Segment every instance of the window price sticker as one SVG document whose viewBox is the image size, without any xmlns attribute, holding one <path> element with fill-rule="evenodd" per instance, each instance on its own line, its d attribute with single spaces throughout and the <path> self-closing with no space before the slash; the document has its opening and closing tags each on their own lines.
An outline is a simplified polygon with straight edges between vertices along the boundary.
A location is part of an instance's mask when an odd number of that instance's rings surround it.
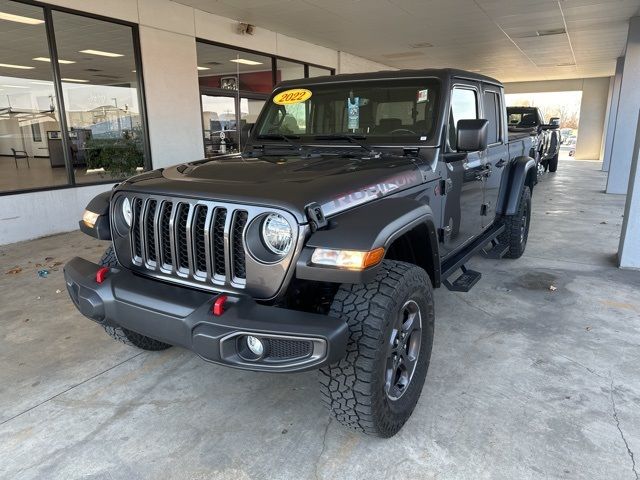
<svg viewBox="0 0 640 480">
<path fill-rule="evenodd" d="M 273 103 L 280 105 L 288 105 L 300 103 L 307 101 L 312 95 L 312 91 L 305 89 L 291 89 L 284 91 L 277 94 L 273 97 Z"/>
<path fill-rule="evenodd" d="M 428 99 L 429 90 L 427 89 L 423 89 L 425 90 L 419 90 L 417 93 L 417 103 L 422 103 L 427 101 Z"/>
</svg>

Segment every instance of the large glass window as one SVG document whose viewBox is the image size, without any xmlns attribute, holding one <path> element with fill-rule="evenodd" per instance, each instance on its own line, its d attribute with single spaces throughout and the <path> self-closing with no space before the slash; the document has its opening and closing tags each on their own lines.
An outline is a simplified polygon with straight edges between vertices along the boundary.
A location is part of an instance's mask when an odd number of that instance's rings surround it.
<svg viewBox="0 0 640 480">
<path fill-rule="evenodd" d="M 252 126 L 257 120 L 259 114 L 275 84 L 283 81 L 304 78 L 306 70 L 312 76 L 333 74 L 333 70 L 321 68 L 258 53 L 245 51 L 199 41 L 197 45 L 197 66 L 201 97 L 205 155 L 209 157 L 235 152 L 242 149 Z"/>
<path fill-rule="evenodd" d="M 245 91 L 269 94 L 273 87 L 272 61 L 270 57 L 251 53 L 247 53 L 215 45 L 198 42 L 197 47 L 198 75 L 201 88 L 220 89 L 231 91 Z"/>
<path fill-rule="evenodd" d="M 95 182 L 100 180 L 121 178 L 144 168 L 144 130 L 141 119 L 132 32 L 130 27 L 55 11 L 53 16 L 69 137 L 72 162 L 77 183 Z"/>
<path fill-rule="evenodd" d="M 303 64 L 298 63 L 284 60 L 280 59 L 277 59 L 276 66 L 276 83 L 283 81 L 305 78 L 305 68 Z"/>
<path fill-rule="evenodd" d="M 34 6 L 0 0 L 0 12 L 4 14 L 0 20 L 0 192 L 40 188 L 67 184 L 68 180 L 60 138 L 50 140 L 50 132 L 60 132 L 59 112 L 55 99 L 52 67 L 50 63 L 43 9 Z"/>
<path fill-rule="evenodd" d="M 7 0 L 0 0 L 0 124 L 0 193 L 68 185 L 106 182 L 126 177 L 143 169 L 151 160 L 145 158 L 146 131 L 142 116 L 140 88 L 138 80 L 133 27 L 58 11 L 54 8 L 33 6 Z M 49 44 L 48 30 L 55 40 Z M 62 100 L 56 95 L 62 91 Z M 56 66 L 51 58 L 58 60 Z"/>
<path fill-rule="evenodd" d="M 322 68 L 314 66 L 309 66 L 308 69 L 308 77 L 311 78 L 315 77 L 332 75 L 332 70 L 330 69 Z"/>
<path fill-rule="evenodd" d="M 203 118 L 205 152 L 207 157 L 228 153 L 236 152 L 239 148 L 238 142 L 236 100 L 235 97 L 208 95 L 201 95 Z"/>
</svg>

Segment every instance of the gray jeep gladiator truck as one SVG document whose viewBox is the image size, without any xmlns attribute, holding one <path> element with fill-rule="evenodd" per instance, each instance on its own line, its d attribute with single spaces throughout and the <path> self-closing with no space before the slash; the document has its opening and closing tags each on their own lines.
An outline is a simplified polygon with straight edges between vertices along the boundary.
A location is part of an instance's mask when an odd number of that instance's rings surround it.
<svg viewBox="0 0 640 480">
<path fill-rule="evenodd" d="M 512 138 L 519 134 L 528 133 L 533 136 L 533 144 L 530 156 L 536 159 L 540 171 L 545 171 L 555 172 L 557 171 L 560 148 L 562 141 L 560 129 L 560 119 L 557 117 L 552 117 L 547 125 L 543 115 L 539 108 L 533 107 L 516 107 L 507 107 L 507 111 L 509 126 L 509 132 Z"/>
<path fill-rule="evenodd" d="M 162 350 L 175 344 L 191 350 L 209 362 L 265 373 L 319 370 L 321 393 L 332 415 L 342 424 L 368 434 L 389 437 L 397 433 L 413 411 L 425 382 L 434 337 L 434 304 L 432 289 L 443 285 L 454 291 L 468 291 L 482 275 L 465 265 L 478 252 L 495 259 L 520 257 L 526 246 L 536 171 L 529 136 L 510 141 L 502 85 L 492 78 L 448 68 L 332 76 L 284 82 L 276 87 L 251 130 L 243 152 L 143 173 L 125 181 L 89 202 L 79 226 L 87 235 L 112 242 L 99 263 L 75 257 L 64 268 L 69 295 L 81 313 L 103 326 L 113 338 L 146 350 Z"/>
</svg>

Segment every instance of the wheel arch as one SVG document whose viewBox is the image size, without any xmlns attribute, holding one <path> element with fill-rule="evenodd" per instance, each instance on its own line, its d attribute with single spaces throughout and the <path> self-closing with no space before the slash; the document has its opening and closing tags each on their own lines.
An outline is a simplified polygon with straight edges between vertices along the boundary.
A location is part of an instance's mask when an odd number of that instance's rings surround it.
<svg viewBox="0 0 640 480">
<path fill-rule="evenodd" d="M 97 220 L 93 226 L 86 223 L 82 220 L 79 221 L 79 228 L 84 233 L 100 240 L 111 240 L 111 235 L 109 215 L 110 202 L 113 189 L 96 195 L 86 206 L 86 210 L 98 214 Z"/>
<path fill-rule="evenodd" d="M 441 280 L 439 256 L 433 255 L 433 251 L 438 252 L 437 238 L 434 232 L 430 232 L 430 226 L 427 222 L 423 222 L 410 229 L 408 229 L 391 241 L 386 251 L 385 258 L 391 260 L 396 260 L 416 265 L 424 269 L 429 276 L 433 287 L 439 287 Z M 425 248 L 425 241 L 429 248 Z"/>
<path fill-rule="evenodd" d="M 496 213 L 500 215 L 512 215 L 516 213 L 521 192 L 524 187 L 528 186 L 532 193 L 537 179 L 537 169 L 535 160 L 528 156 L 520 156 L 515 159 L 510 168 L 508 174 L 508 182 L 505 184 L 506 188 L 501 189 L 497 204 Z"/>
<path fill-rule="evenodd" d="M 346 250 L 370 251 L 383 246 L 385 250 L 385 258 L 404 261 L 418 265 L 426 270 L 434 287 L 440 286 L 440 266 L 437 233 L 433 213 L 430 207 L 412 198 L 403 197 L 399 198 L 385 198 L 340 214 L 330 220 L 328 229 L 315 232 L 311 235 L 296 264 L 296 275 L 297 279 L 341 283 L 366 283 L 375 277 L 379 265 L 360 271 L 343 270 L 312 265 L 311 257 L 315 248 L 341 249 Z M 390 252 L 393 258 L 389 257 Z"/>
</svg>

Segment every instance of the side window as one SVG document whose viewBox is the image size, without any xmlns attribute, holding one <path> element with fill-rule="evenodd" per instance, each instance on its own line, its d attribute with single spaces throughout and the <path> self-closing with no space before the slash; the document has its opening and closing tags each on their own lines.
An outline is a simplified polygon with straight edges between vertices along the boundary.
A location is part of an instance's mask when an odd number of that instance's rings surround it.
<svg viewBox="0 0 640 480">
<path fill-rule="evenodd" d="M 454 149 L 456 148 L 457 140 L 457 121 L 464 119 L 477 119 L 478 117 L 477 99 L 475 90 L 463 88 L 453 88 L 451 99 L 451 104 L 449 132 L 449 145 Z"/>
<path fill-rule="evenodd" d="M 498 143 L 500 140 L 500 123 L 499 102 L 498 95 L 494 92 L 488 91 L 483 93 L 483 104 L 484 118 L 488 120 L 488 144 Z"/>
</svg>

